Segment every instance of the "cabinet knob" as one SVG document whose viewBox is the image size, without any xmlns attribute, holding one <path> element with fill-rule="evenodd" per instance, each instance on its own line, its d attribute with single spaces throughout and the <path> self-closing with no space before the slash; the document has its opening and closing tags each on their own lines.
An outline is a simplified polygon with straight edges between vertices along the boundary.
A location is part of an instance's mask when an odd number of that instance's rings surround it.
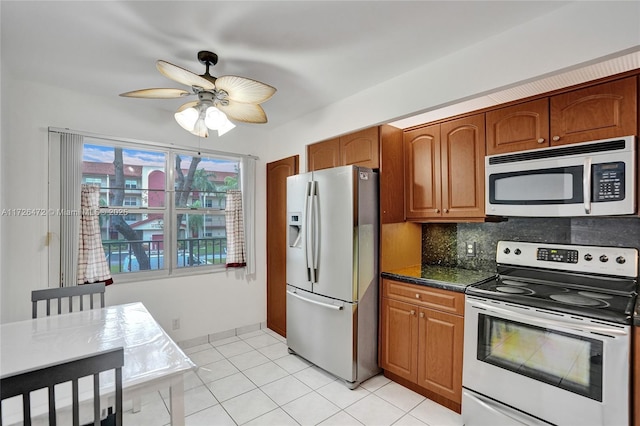
<svg viewBox="0 0 640 426">
<path fill-rule="evenodd" d="M 444 209 L 444 213 L 448 213 L 449 211 L 449 209 Z"/>
<path fill-rule="evenodd" d="M 558 141 L 560 140 L 560 136 L 555 136 L 551 139 L 553 139 L 553 141 Z"/>
<path fill-rule="evenodd" d="M 422 318 L 424 318 L 425 314 L 424 316 L 424 312 L 420 312 L 419 316 Z"/>
<path fill-rule="evenodd" d="M 416 294 L 415 296 L 418 300 L 420 298 L 420 294 Z"/>
<path fill-rule="evenodd" d="M 415 315 L 415 310 L 411 310 L 410 313 L 410 315 L 413 315 L 411 316 Z"/>
<path fill-rule="evenodd" d="M 545 139 L 544 138 L 540 138 L 536 141 L 540 144 L 541 144 L 545 142 Z"/>
<path fill-rule="evenodd" d="M 436 213 L 440 213 L 440 209 L 437 209 L 436 207 L 435 211 Z"/>
</svg>

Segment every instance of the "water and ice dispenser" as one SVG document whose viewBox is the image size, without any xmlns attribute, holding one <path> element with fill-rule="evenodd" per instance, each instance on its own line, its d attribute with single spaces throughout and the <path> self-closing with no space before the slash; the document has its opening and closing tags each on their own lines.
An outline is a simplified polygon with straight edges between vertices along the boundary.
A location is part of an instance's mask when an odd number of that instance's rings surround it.
<svg viewBox="0 0 640 426">
<path fill-rule="evenodd" d="M 289 247 L 293 247 L 302 248 L 302 214 L 299 212 L 289 212 L 288 215 L 288 243 Z"/>
</svg>

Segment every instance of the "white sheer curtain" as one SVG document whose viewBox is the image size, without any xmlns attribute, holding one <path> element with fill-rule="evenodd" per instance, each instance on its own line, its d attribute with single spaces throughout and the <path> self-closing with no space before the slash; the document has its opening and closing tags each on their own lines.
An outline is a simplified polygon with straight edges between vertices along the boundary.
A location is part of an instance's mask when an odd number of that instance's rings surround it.
<svg viewBox="0 0 640 426">
<path fill-rule="evenodd" d="M 242 202 L 242 192 L 238 190 L 228 190 L 226 194 L 226 206 L 225 210 L 227 247 L 226 262 L 226 267 L 242 267 L 246 266 L 245 248 L 244 222 L 244 218 Z"/>
<path fill-rule="evenodd" d="M 81 191 L 81 221 L 79 241 L 78 261 L 77 266 L 77 284 L 104 282 L 108 285 L 113 282 L 108 264 L 106 260 L 102 243 L 99 214 L 100 185 L 92 184 L 83 184 Z"/>
<path fill-rule="evenodd" d="M 60 140 L 61 145 L 60 156 L 60 215 L 60 263 L 60 286 L 75 286 L 77 281 L 78 242 L 79 240 L 80 218 L 79 214 L 81 202 L 83 136 L 71 133 L 60 133 Z"/>
<path fill-rule="evenodd" d="M 242 157 L 240 166 L 241 177 L 242 195 L 244 219 L 245 249 L 246 267 L 246 272 L 249 276 L 255 274 L 255 259 L 256 255 L 255 240 L 255 187 L 256 159 L 252 157 Z"/>
</svg>

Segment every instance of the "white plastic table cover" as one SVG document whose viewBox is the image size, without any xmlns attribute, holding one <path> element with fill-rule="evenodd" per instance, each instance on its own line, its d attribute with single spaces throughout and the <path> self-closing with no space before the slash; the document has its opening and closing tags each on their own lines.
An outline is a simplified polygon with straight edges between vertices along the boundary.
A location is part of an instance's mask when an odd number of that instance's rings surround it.
<svg viewBox="0 0 640 426">
<path fill-rule="evenodd" d="M 184 425 L 184 389 L 183 374 L 196 366 L 154 319 L 142 303 L 131 303 L 59 315 L 44 317 L 0 325 L 0 376 L 7 376 L 39 368 L 113 348 L 124 347 L 123 394 L 125 399 L 138 397 L 149 390 L 170 388 L 171 420 L 173 425 Z M 4 424 L 12 423 L 12 411 L 3 405 Z M 107 375 L 101 382 L 101 388 L 113 387 L 113 375 Z M 42 409 L 47 409 L 44 400 Z M 21 417 L 21 412 L 13 414 Z"/>
</svg>

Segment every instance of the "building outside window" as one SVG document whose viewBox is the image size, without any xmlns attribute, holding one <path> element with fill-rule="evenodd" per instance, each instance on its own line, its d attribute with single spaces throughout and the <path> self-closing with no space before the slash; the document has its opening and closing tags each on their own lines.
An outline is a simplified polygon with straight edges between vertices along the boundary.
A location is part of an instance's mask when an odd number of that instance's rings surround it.
<svg viewBox="0 0 640 426">
<path fill-rule="evenodd" d="M 223 267 L 226 261 L 226 235 L 224 210 L 227 189 L 239 189 L 239 160 L 207 155 L 205 151 L 199 155 L 185 151 L 163 148 L 154 148 L 148 145 L 123 144 L 117 141 L 107 145 L 104 140 L 94 141 L 86 138 L 83 147 L 83 181 L 101 184 L 100 221 L 103 244 L 112 274 L 144 274 L 161 271 L 168 274 L 195 269 Z"/>
</svg>

